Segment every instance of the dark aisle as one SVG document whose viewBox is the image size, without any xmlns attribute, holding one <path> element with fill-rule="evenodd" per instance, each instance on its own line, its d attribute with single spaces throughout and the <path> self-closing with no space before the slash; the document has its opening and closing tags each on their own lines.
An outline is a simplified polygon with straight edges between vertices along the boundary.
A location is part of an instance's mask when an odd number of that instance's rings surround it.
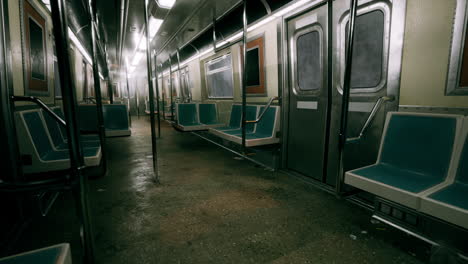
<svg viewBox="0 0 468 264">
<path fill-rule="evenodd" d="M 396 245 L 409 237 L 393 238 L 394 234 L 388 227 L 372 225 L 368 213 L 355 206 L 314 188 L 295 178 L 281 173 L 274 173 L 260 168 L 249 162 L 235 159 L 233 155 L 193 135 L 176 132 L 166 124 L 163 129 L 163 138 L 159 141 L 161 185 L 156 187 L 151 180 L 152 175 L 150 130 L 147 119 L 133 119 L 132 137 L 113 138 L 108 140 L 110 159 L 109 174 L 105 177 L 90 181 L 90 201 L 94 226 L 97 263 L 331 263 L 421 263 L 417 259 Z M 48 217 L 40 219 L 29 227 L 22 240 L 23 250 L 71 240 L 75 263 L 79 263 L 78 230 L 72 202 L 69 195 L 63 195 Z"/>
</svg>

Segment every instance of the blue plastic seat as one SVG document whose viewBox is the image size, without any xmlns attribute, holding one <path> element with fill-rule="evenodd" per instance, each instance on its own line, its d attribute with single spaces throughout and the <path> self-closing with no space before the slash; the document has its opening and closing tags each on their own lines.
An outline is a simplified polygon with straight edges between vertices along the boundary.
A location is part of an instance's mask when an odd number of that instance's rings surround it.
<svg viewBox="0 0 468 264">
<path fill-rule="evenodd" d="M 277 116 L 277 111 L 276 107 L 272 106 L 271 107 L 267 109 L 265 113 L 261 119 L 257 124 L 255 131 L 256 132 L 247 132 L 246 134 L 246 138 L 247 140 L 252 139 L 256 139 L 269 138 L 274 136 L 275 121 L 276 121 Z M 259 111 L 259 114 L 263 112 L 265 107 L 261 107 Z M 242 136 L 241 132 L 236 136 Z"/>
<path fill-rule="evenodd" d="M 68 144 L 67 142 L 62 135 L 62 134 L 60 130 L 60 124 L 55 120 L 47 113 L 43 111 L 42 110 L 42 115 L 52 141 L 54 148 L 58 150 L 64 150 L 68 149 Z M 94 148 L 99 147 L 100 147 L 100 141 L 81 141 L 82 146 L 85 148 L 94 147 Z"/>
<path fill-rule="evenodd" d="M 222 126 L 223 124 L 218 121 L 218 115 L 217 108 L 215 103 L 200 103 L 199 105 L 198 103 L 199 122 L 204 125 L 210 127 Z"/>
<path fill-rule="evenodd" d="M 242 106 L 241 105 L 233 104 L 231 108 L 231 111 L 229 123 L 227 126 L 221 127 L 217 127 L 216 130 L 223 131 L 228 130 L 239 129 L 241 125 Z"/>
<path fill-rule="evenodd" d="M 24 168 L 25 172 L 40 172 L 45 171 L 60 170 L 69 168 L 69 154 L 68 150 L 58 150 L 53 147 L 52 139 L 49 135 L 42 117 L 39 110 L 28 110 L 30 111 L 18 112 L 18 133 L 20 140 L 20 148 L 21 154 L 31 156 L 31 164 L 25 164 Z M 84 159 L 87 166 L 97 166 L 100 161 L 101 151 L 100 147 L 92 147 L 88 148 L 83 148 Z"/>
<path fill-rule="evenodd" d="M 454 115 L 438 115 L 407 113 L 389 113 L 382 142 L 378 160 L 374 165 L 346 172 L 345 177 L 345 183 L 415 209 L 419 207 L 420 201 L 419 197 L 421 193 L 442 183 L 446 180 L 451 162 L 452 154 L 454 149 L 456 136 L 461 127 L 461 117 Z"/>
<path fill-rule="evenodd" d="M 12 256 L 7 257 L 0 259 L 0 264 L 35 264 L 39 263 L 44 264 L 71 264 L 72 262 L 70 246 L 68 243 L 64 243 L 45 248 L 35 250 L 26 252 Z"/>
<path fill-rule="evenodd" d="M 129 119 L 128 114 L 127 105 L 123 104 L 108 104 L 103 106 L 103 110 L 104 124 L 106 132 L 106 136 L 110 137 L 119 136 L 131 136 L 131 131 L 129 127 Z"/>
<path fill-rule="evenodd" d="M 92 134 L 81 134 L 81 140 L 82 142 L 87 141 L 100 141 L 99 136 L 100 135 Z M 64 115 L 61 108 L 57 107 L 53 107 L 52 110 L 55 113 L 60 117 L 63 119 L 64 119 Z M 64 127 L 63 127 L 58 124 L 57 125 L 59 128 L 62 136 L 65 142 L 67 142 L 67 133 Z M 56 121 L 54 120 L 53 120 L 54 122 Z"/>
<path fill-rule="evenodd" d="M 180 103 L 182 104 L 177 104 L 177 126 L 184 131 L 190 131 L 203 129 L 205 127 L 199 121 L 197 108 L 197 104 L 195 103 Z"/>
<path fill-rule="evenodd" d="M 458 167 L 455 171 L 455 175 L 449 183 L 427 194 L 422 198 L 421 205 L 421 211 L 428 214 L 432 215 L 468 229 L 468 134 L 468 116 L 464 121 L 464 142 L 461 142 L 460 145 L 463 143 L 463 147 L 459 153 Z"/>
<path fill-rule="evenodd" d="M 221 129 L 216 128 L 209 131 L 216 133 L 217 132 L 218 136 L 224 134 L 229 135 L 233 135 L 233 136 L 237 134 L 242 133 L 242 129 L 240 127 L 241 118 L 242 112 L 241 105 L 240 107 L 239 120 L 239 124 L 238 128 L 231 129 L 227 129 L 219 128 Z M 255 120 L 257 116 L 257 106 L 251 105 L 247 105 L 246 108 L 246 120 Z M 253 133 L 255 130 L 255 124 L 251 123 L 247 124 L 246 125 L 246 133 Z"/>
</svg>

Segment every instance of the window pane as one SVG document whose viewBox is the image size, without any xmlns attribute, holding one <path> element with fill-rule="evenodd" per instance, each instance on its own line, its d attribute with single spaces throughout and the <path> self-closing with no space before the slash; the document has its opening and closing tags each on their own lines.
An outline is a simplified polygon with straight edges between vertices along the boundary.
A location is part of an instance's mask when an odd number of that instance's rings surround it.
<svg viewBox="0 0 468 264">
<path fill-rule="evenodd" d="M 247 80 L 247 86 L 255 86 L 260 85 L 260 75 L 259 54 L 259 48 L 255 48 L 248 51 L 247 52 L 246 76 Z"/>
<path fill-rule="evenodd" d="M 297 63 L 296 67 L 297 71 L 297 82 L 300 90 L 306 91 L 311 90 L 317 90 L 321 88 L 322 84 L 321 56 L 320 51 L 321 46 L 320 41 L 320 35 L 318 31 L 312 31 L 298 37 L 296 46 L 297 52 Z"/>
<path fill-rule="evenodd" d="M 231 61 L 231 55 L 229 54 L 219 58 L 215 59 L 215 62 L 206 62 L 206 75 L 208 95 L 209 98 L 233 98 L 233 81 Z"/>
<path fill-rule="evenodd" d="M 352 63 L 351 84 L 351 89 L 374 88 L 381 82 L 383 62 L 384 32 L 384 13 L 379 10 L 374 11 L 357 16 L 355 23 L 355 31 Z M 346 26 L 345 47 L 348 39 L 348 38 L 349 21 Z"/>
</svg>

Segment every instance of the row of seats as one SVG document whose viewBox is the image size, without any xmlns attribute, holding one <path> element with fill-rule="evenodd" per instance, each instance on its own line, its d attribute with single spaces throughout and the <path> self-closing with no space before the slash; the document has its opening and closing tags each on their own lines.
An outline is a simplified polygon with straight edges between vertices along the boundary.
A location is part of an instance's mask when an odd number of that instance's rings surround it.
<svg viewBox="0 0 468 264">
<path fill-rule="evenodd" d="M 394 112 L 388 114 L 381 143 L 377 162 L 373 165 L 346 172 L 345 177 L 345 183 L 427 214 L 468 229 L 468 117 L 456 115 L 426 114 Z"/>
<path fill-rule="evenodd" d="M 156 99 L 154 100 L 155 112 L 153 113 L 158 114 L 163 112 L 163 105 L 164 107 L 164 117 L 167 118 L 171 118 L 172 114 L 171 111 L 170 102 L 159 101 L 159 111 L 157 108 L 157 103 Z M 149 107 L 150 108 L 149 104 L 149 100 L 146 100 L 145 103 L 145 113 L 149 115 L 150 113 Z"/>
<path fill-rule="evenodd" d="M 177 120 L 175 125 L 177 129 L 184 131 L 195 131 L 206 130 L 213 127 L 223 126 L 223 124 L 218 121 L 218 116 L 217 105 L 213 103 L 178 103 L 176 106 L 176 114 Z"/>
<path fill-rule="evenodd" d="M 105 132 L 107 137 L 127 136 L 131 136 L 131 131 L 129 125 L 128 109 L 126 104 L 103 104 L 103 113 Z M 96 105 L 90 104 L 83 104 L 78 106 L 78 121 L 81 131 L 91 132 L 95 132 L 98 130 L 97 111 Z"/>
<path fill-rule="evenodd" d="M 23 169 L 25 173 L 34 173 L 58 170 L 65 170 L 70 168 L 70 162 L 68 144 L 68 140 L 64 128 L 54 119 L 47 113 L 39 109 L 20 111 L 15 113 L 15 118 L 19 143 L 20 152 L 22 156 L 23 164 Z M 101 147 L 98 135 L 82 135 L 81 138 L 85 163 L 86 166 L 99 166 L 101 159 Z M 57 115 L 64 117 L 61 109 L 56 107 L 52 109 Z"/>
<path fill-rule="evenodd" d="M 276 135 L 280 128 L 279 106 L 270 106 L 262 116 L 258 123 L 246 123 L 246 146 L 249 147 L 272 144 L 279 143 L 279 139 Z M 234 142 L 238 144 L 242 144 L 242 130 L 241 126 L 242 116 L 242 106 L 234 103 L 232 106 L 230 118 L 228 125 L 220 127 L 210 128 L 209 132 L 224 139 Z M 264 112 L 265 106 L 247 105 L 246 108 L 246 121 L 255 120 L 260 117 L 261 113 Z"/>
</svg>

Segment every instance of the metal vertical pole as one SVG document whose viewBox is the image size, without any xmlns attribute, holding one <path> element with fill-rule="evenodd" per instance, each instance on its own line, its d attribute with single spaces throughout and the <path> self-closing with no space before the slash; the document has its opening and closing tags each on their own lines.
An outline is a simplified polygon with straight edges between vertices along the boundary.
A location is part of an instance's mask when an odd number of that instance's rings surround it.
<svg viewBox="0 0 468 264">
<path fill-rule="evenodd" d="M 131 114 L 130 97 L 129 81 L 128 72 L 128 67 L 127 63 L 125 67 L 126 73 L 126 81 L 127 97 L 128 113 L 129 121 L 131 127 Z"/>
<path fill-rule="evenodd" d="M 182 85 L 181 72 L 180 65 L 180 61 L 179 48 L 177 48 L 177 56 L 178 72 L 179 88 L 179 92 L 180 92 L 182 96 L 183 94 L 183 102 L 185 102 L 185 90 L 183 93 L 182 90 L 183 90 Z"/>
<path fill-rule="evenodd" d="M 170 90 L 170 97 L 171 105 L 170 103 L 171 117 L 171 121 L 174 121 L 174 114 L 173 97 L 173 89 L 172 72 L 172 64 L 171 55 L 169 55 L 169 72 Z"/>
<path fill-rule="evenodd" d="M 163 65 L 161 62 L 161 73 L 162 89 L 162 96 L 163 94 L 162 103 L 162 107 L 163 119 L 166 120 L 165 111 L 166 97 L 168 96 L 165 93 L 166 90 L 164 86 L 164 76 L 163 69 Z"/>
<path fill-rule="evenodd" d="M 160 102 L 159 85 L 158 80 L 157 61 L 157 55 L 155 51 L 154 53 L 155 71 L 155 84 L 156 92 L 157 108 L 158 116 L 157 114 L 158 128 L 158 138 L 161 138 L 161 123 L 160 125 L 161 119 L 160 117 L 161 113 Z"/>
<path fill-rule="evenodd" d="M 137 111 L 137 116 L 139 120 L 140 117 L 140 103 L 139 99 L 140 93 L 137 85 L 136 84 L 136 79 L 135 82 L 135 87 L 134 85 L 135 91 L 135 100 Z"/>
<path fill-rule="evenodd" d="M 94 263 L 93 240 L 92 229 L 89 216 L 87 194 L 87 176 L 82 173 L 84 166 L 84 160 L 79 137 L 79 129 L 77 123 L 77 118 L 76 105 L 77 103 L 72 76 L 69 49 L 69 42 L 66 0 L 52 0 L 51 3 L 53 28 L 54 32 L 59 72 L 61 77 L 60 82 L 62 91 L 63 107 L 67 125 L 67 131 L 69 151 L 70 157 L 71 177 L 79 180 L 79 184 L 75 190 L 75 197 L 77 198 L 78 212 L 82 219 L 83 229 L 84 261 L 87 263 Z"/>
<path fill-rule="evenodd" d="M 245 154 L 246 146 L 245 147 L 246 141 L 246 80 L 247 82 L 246 73 L 246 60 L 247 60 L 246 56 L 247 34 L 247 17 L 246 13 L 247 5 L 247 0 L 243 0 L 243 40 L 242 53 L 243 57 L 242 72 L 242 153 Z"/>
<path fill-rule="evenodd" d="M 10 100 L 10 98 L 13 94 L 13 87 L 12 83 L 10 39 L 8 12 L 8 1 L 0 2 L 0 110 L 0 133 L 5 141 L 4 145 L 8 154 L 1 164 L 6 166 L 2 168 L 3 173 L 2 178 L 6 180 L 17 181 L 21 179 L 23 174 L 22 171 L 20 154 L 18 149 L 15 124 L 13 117 L 14 109 L 14 105 Z"/>
<path fill-rule="evenodd" d="M 147 8 L 148 6 L 148 0 L 145 0 L 144 3 L 145 29 L 146 39 L 146 46 L 147 68 L 147 73 L 149 92 L 150 114 L 151 130 L 152 152 L 153 159 L 153 163 L 154 179 L 155 183 L 160 183 L 158 169 L 157 151 L 157 147 L 155 125 L 155 117 L 154 113 L 155 109 L 154 102 L 154 93 L 152 79 L 152 61 L 150 47 L 149 21 Z"/>
<path fill-rule="evenodd" d="M 104 170 L 103 174 L 107 173 L 107 154 L 105 142 L 106 142 L 105 130 L 103 113 L 102 96 L 101 92 L 99 72 L 98 61 L 98 54 L 97 37 L 95 25 L 96 21 L 96 0 L 91 0 L 90 3 L 91 29 L 91 53 L 93 65 L 93 72 L 95 95 L 97 112 L 98 130 L 101 144 L 102 162 Z"/>
<path fill-rule="evenodd" d="M 339 140 L 339 156 L 340 168 L 338 174 L 336 186 L 336 192 L 338 195 L 342 192 L 343 184 L 344 164 L 343 160 L 344 152 L 346 141 L 346 133 L 348 117 L 349 100 L 350 94 L 351 84 L 352 60 L 354 40 L 355 22 L 357 8 L 357 4 L 358 0 L 350 0 L 350 15 L 349 22 L 348 41 L 346 51 L 347 49 L 345 70 L 344 77 L 343 92 L 341 114 L 341 118 Z"/>
</svg>

